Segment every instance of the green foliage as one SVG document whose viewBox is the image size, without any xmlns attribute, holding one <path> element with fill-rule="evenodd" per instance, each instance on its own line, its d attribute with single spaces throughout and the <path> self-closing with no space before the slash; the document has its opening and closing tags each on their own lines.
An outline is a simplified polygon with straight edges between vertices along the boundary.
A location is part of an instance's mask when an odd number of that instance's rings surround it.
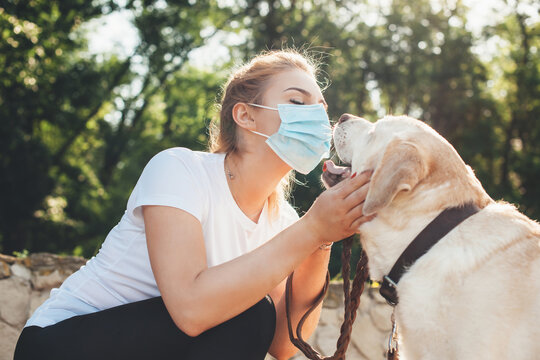
<svg viewBox="0 0 540 360">
<path fill-rule="evenodd" d="M 527 16 L 514 9 L 504 22 L 493 28 L 487 29 L 485 33 L 487 38 L 500 37 L 501 49 L 500 54 L 493 62 L 493 73 L 503 74 L 495 78 L 499 101 L 498 105 L 503 118 L 504 124 L 501 130 L 502 157 L 497 176 L 497 193 L 507 200 L 521 205 L 519 209 L 536 218 L 540 218 L 540 193 L 537 180 L 540 175 L 540 148 L 539 144 L 540 130 L 539 120 L 540 116 L 540 64 L 538 50 L 540 46 L 540 24 L 532 22 Z"/>
<path fill-rule="evenodd" d="M 128 3 L 127 8 L 138 14 L 135 19 L 141 39 L 133 54 L 124 60 L 113 56 L 101 59 L 86 52 L 86 41 L 80 24 L 114 10 L 117 6 L 112 2 L 75 2 L 33 1 L 27 4 L 9 1 L 0 11 L 1 36 L 0 49 L 1 78 L 0 83 L 0 171 L 3 175 L 0 179 L 0 232 L 2 236 L 2 251 L 7 252 L 26 247 L 34 251 L 66 251 L 82 244 L 85 257 L 94 254 L 121 212 L 137 176 L 132 172 L 135 166 L 139 172 L 155 151 L 173 143 L 197 147 L 205 140 L 204 128 L 205 120 L 201 102 L 188 103 L 177 93 L 173 95 L 167 91 L 183 78 L 191 79 L 190 98 L 198 97 L 195 91 L 218 90 L 216 76 L 203 73 L 204 83 L 193 81 L 196 71 L 187 76 L 181 71 L 190 51 L 204 43 L 201 30 L 226 15 L 213 15 L 211 3 L 193 6 L 183 2 L 171 2 L 165 9 L 157 4 L 161 2 Z M 159 125 L 160 114 L 169 114 L 168 129 L 156 130 L 154 126 Z M 188 126 L 185 131 L 172 135 L 179 121 Z M 153 105 L 160 103 L 167 105 L 150 114 Z M 127 182 L 123 174 L 132 171 Z M 178 111 L 179 106 L 192 106 Z M 167 96 L 169 101 L 158 100 Z M 121 186 L 114 181 L 123 181 Z"/>
<path fill-rule="evenodd" d="M 92 116 L 93 109 L 108 96 L 103 92 L 105 78 L 100 65 L 91 60 L 77 61 L 77 51 L 85 45 L 83 39 L 70 36 L 83 22 L 103 13 L 101 7 L 85 1 L 62 2 L 54 1 L 35 1 L 29 2 L 9 1 L 0 10 L 0 61 L 2 72 L 0 84 L 0 117 L 2 124 L 0 131 L 0 195 L 2 202 L 0 209 L 0 228 L 3 250 L 7 252 L 27 246 L 33 250 L 40 247 L 34 242 L 43 232 L 42 226 L 51 231 L 65 234 L 66 228 L 63 222 L 37 218 L 34 212 L 43 206 L 47 196 L 55 193 L 56 177 L 53 170 L 65 166 L 62 161 L 62 144 L 80 125 L 82 119 Z"/>
<path fill-rule="evenodd" d="M 29 253 L 28 249 L 24 249 L 22 252 L 14 251 L 13 250 L 13 255 L 18 258 L 21 259 L 27 258 L 29 254 Z"/>
<path fill-rule="evenodd" d="M 90 257 L 97 252 L 108 232 L 120 219 L 132 189 L 148 159 L 167 147 L 183 146 L 198 150 L 206 149 L 208 123 L 217 115 L 215 104 L 228 69 L 202 70 L 189 56 L 216 33 L 239 34 L 244 41 L 229 48 L 231 60 L 226 67 L 266 49 L 297 46 L 324 60 L 319 79 L 324 88 L 330 116 L 334 121 L 344 112 L 355 113 L 373 121 L 387 113 L 408 114 L 426 121 L 449 140 L 475 172 L 490 195 L 522 205 L 520 209 L 533 218 L 540 218 L 540 188 L 536 185 L 540 172 L 540 96 L 539 25 L 517 7 L 509 8 L 509 16 L 476 36 L 466 29 L 467 10 L 460 2 L 392 0 L 388 2 L 341 0 L 308 0 L 287 2 L 248 0 L 243 2 L 162 0 L 125 1 L 8 1 L 0 5 L 0 227 L 0 251 L 8 253 L 22 249 L 68 253 Z M 97 56 L 88 53 L 84 23 L 120 9 L 131 14 L 140 40 L 131 54 Z M 319 168 L 307 176 L 299 175 L 291 201 L 302 215 L 322 191 Z M 340 276 L 340 243 L 332 248 L 330 268 L 332 276 Z M 482 56 L 480 49 L 487 43 L 498 45 L 491 57 Z M 357 259 L 361 251 L 357 245 L 353 250 L 353 259 Z M 532 0 L 520 0 L 534 7 Z"/>
</svg>

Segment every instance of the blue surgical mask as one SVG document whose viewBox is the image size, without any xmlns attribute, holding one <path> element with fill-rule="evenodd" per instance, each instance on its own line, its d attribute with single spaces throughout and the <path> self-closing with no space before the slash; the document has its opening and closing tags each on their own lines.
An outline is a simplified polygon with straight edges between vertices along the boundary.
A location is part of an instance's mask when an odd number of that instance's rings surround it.
<svg viewBox="0 0 540 360">
<path fill-rule="evenodd" d="M 276 108 L 250 103 L 249 105 L 272 110 L 278 111 L 281 121 L 281 125 L 277 132 L 269 136 L 252 130 L 252 132 L 267 138 L 266 142 L 273 151 L 285 162 L 294 169 L 303 174 L 307 174 L 312 171 L 323 158 L 329 157 L 330 145 L 332 134 L 331 127 L 328 116 L 322 104 L 305 105 L 285 104 L 278 104 Z"/>
</svg>

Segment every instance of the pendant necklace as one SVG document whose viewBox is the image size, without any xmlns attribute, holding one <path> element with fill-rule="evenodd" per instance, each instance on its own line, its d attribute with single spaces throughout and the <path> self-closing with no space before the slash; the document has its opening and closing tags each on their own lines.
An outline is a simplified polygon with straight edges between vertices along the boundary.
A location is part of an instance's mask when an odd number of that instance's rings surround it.
<svg viewBox="0 0 540 360">
<path fill-rule="evenodd" d="M 229 166 L 228 166 L 226 161 L 223 162 L 225 162 L 225 168 L 227 175 L 228 176 L 230 180 L 234 180 L 235 178 L 234 174 L 231 172 Z M 227 160 L 227 155 L 225 159 L 226 160 Z"/>
<path fill-rule="evenodd" d="M 235 176 L 231 171 L 228 165 L 226 159 L 227 161 L 228 154 L 227 154 L 224 161 L 225 169 L 227 175 L 230 180 L 234 180 L 235 178 Z M 250 218 L 255 217 L 253 216 L 259 215 L 262 211 L 264 207 L 264 205 L 261 209 L 252 214 L 244 214 Z M 236 198 L 232 192 L 231 193 L 232 195 L 234 200 L 236 201 Z"/>
</svg>

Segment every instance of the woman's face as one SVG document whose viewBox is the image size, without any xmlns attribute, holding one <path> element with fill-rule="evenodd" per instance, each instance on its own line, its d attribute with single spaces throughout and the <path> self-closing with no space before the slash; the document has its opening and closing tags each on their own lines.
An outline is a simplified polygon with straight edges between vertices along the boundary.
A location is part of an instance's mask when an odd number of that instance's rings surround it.
<svg viewBox="0 0 540 360">
<path fill-rule="evenodd" d="M 326 103 L 320 89 L 315 80 L 311 75 L 304 71 L 299 69 L 293 69 L 293 70 L 282 72 L 274 76 L 268 84 L 263 96 L 261 105 L 276 108 L 278 104 L 288 104 L 307 105 L 321 103 L 327 108 Z M 277 132 L 280 126 L 281 122 L 279 115 L 277 111 L 250 106 L 250 112 L 256 123 L 256 131 L 265 134 L 269 136 Z"/>
</svg>

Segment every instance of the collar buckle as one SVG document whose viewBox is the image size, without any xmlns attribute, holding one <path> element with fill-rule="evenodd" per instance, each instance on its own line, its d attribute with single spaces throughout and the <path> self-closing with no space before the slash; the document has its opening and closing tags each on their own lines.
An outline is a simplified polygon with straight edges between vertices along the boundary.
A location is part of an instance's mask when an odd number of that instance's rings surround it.
<svg viewBox="0 0 540 360">
<path fill-rule="evenodd" d="M 398 304 L 397 287 L 397 283 L 392 280 L 388 275 L 383 276 L 383 281 L 379 290 L 380 294 L 385 298 L 388 304 L 392 306 L 396 306 Z"/>
</svg>

